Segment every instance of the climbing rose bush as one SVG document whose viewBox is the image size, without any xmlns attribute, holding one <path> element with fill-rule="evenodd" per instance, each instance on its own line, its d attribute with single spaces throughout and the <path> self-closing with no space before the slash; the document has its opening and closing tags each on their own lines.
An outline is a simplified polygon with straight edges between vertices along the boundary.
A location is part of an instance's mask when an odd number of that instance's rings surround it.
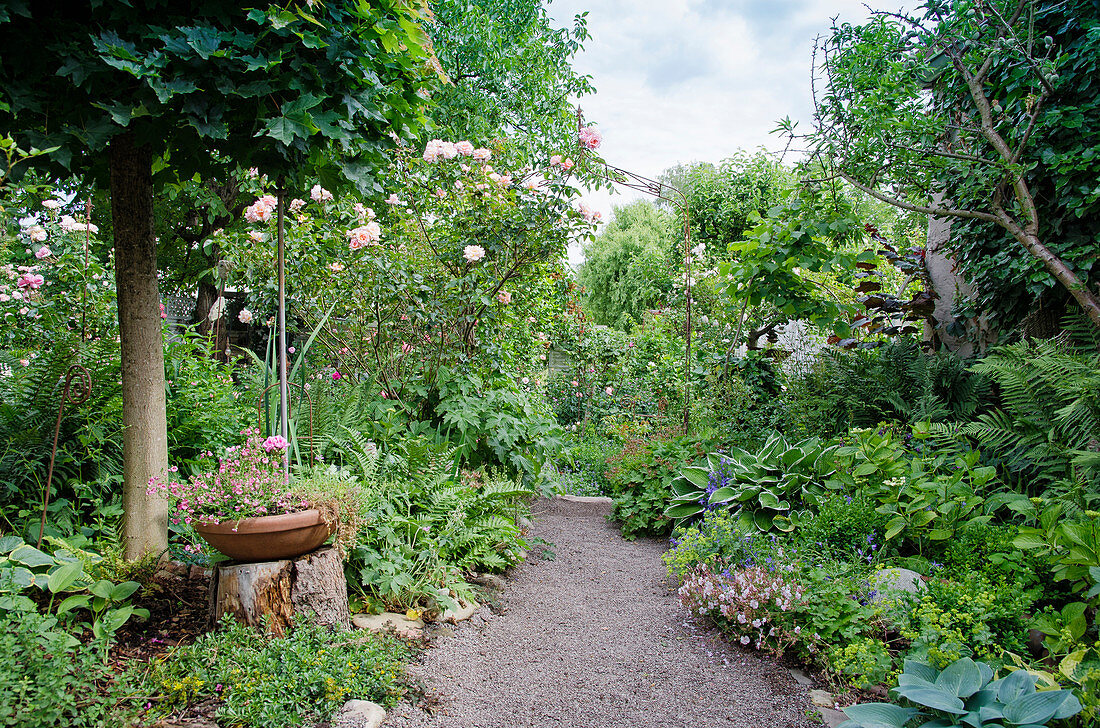
<svg viewBox="0 0 1100 728">
<path fill-rule="evenodd" d="M 185 481 L 155 477 L 149 481 L 149 494 L 163 493 L 173 502 L 174 510 L 171 520 L 173 524 L 190 524 L 195 520 L 210 524 L 239 520 L 245 518 L 301 511 L 309 507 L 308 502 L 289 494 L 283 470 L 288 442 L 281 436 L 261 437 L 258 430 L 250 428 L 241 432 L 248 438 L 243 445 L 227 448 L 216 469 L 200 473 Z"/>
</svg>

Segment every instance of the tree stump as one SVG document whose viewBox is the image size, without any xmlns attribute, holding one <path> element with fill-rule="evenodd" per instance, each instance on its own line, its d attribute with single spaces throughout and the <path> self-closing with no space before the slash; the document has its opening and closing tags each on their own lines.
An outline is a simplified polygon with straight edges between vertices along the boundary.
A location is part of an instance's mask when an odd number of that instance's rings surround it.
<svg viewBox="0 0 1100 728">
<path fill-rule="evenodd" d="M 350 628 L 349 605 L 342 561 L 334 549 L 325 547 L 292 560 L 221 565 L 213 571 L 211 589 L 211 617 L 215 626 L 226 613 L 232 614 L 238 621 L 255 626 L 263 625 L 265 616 L 270 618 L 269 630 L 282 636 L 297 614 L 309 613 L 316 622 Z"/>
</svg>

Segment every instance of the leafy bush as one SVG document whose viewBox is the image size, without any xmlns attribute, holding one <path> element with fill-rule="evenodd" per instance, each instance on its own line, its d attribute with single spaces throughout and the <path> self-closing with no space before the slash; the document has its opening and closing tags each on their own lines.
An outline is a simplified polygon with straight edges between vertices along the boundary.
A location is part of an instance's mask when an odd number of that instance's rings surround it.
<svg viewBox="0 0 1100 728">
<path fill-rule="evenodd" d="M 228 724 L 266 728 L 311 725 L 328 720 L 347 700 L 360 699 L 390 706 L 405 694 L 404 663 L 411 653 L 397 639 L 387 636 L 344 632 L 299 619 L 287 636 L 280 638 L 238 623 L 227 617 L 217 632 L 206 635 L 193 644 L 172 650 L 154 667 L 145 683 L 155 697 L 154 717 L 183 706 L 213 699 L 219 703 L 215 716 Z"/>
<path fill-rule="evenodd" d="M 80 644 L 59 628 L 57 618 L 32 612 L 0 613 L 0 696 L 0 726 L 7 728 L 106 728 L 127 724 L 132 711 L 125 701 L 129 678 L 112 675 L 95 646 Z"/>
<path fill-rule="evenodd" d="M 880 546 L 887 519 L 875 510 L 878 503 L 862 493 L 851 496 L 838 493 L 829 493 L 821 499 L 814 514 L 792 533 L 807 548 L 837 560 L 850 560 L 856 557 L 863 559 L 872 551 L 877 551 Z"/>
<path fill-rule="evenodd" d="M 734 449 L 722 454 L 713 453 L 707 456 L 707 466 L 688 466 L 673 483 L 674 498 L 665 513 L 671 518 L 691 518 L 709 508 L 725 506 L 736 512 L 743 529 L 791 531 L 810 516 L 809 509 L 824 492 L 826 484 L 836 471 L 831 453 L 834 448 L 814 437 L 792 445 L 779 435 L 772 435 L 758 452 Z"/>
<path fill-rule="evenodd" d="M 943 353 L 930 356 L 923 353 L 915 342 L 899 338 L 877 349 L 846 351 L 829 348 L 823 350 L 809 371 L 789 381 L 785 399 L 789 418 L 788 430 L 797 433 L 827 437 L 842 433 L 850 428 L 871 427 L 885 421 L 906 423 L 955 421 L 970 417 L 988 398 L 989 384 L 983 377 L 966 371 L 966 362 L 951 354 Z"/>
<path fill-rule="evenodd" d="M 660 536 L 667 535 L 672 529 L 673 521 L 664 513 L 673 494 L 672 483 L 686 465 L 703 457 L 705 451 L 699 442 L 688 436 L 665 438 L 655 435 L 648 439 L 630 438 L 623 446 L 622 450 L 609 459 L 607 477 L 610 482 L 613 502 L 612 518 L 619 521 L 623 537 L 633 539 L 640 535 Z"/>
<path fill-rule="evenodd" d="M 899 622 L 897 631 L 911 643 L 906 655 L 937 667 L 944 667 L 964 657 L 981 659 L 999 668 L 1005 660 L 1005 651 L 1021 653 L 1026 650 L 1028 637 L 1025 616 L 1032 604 L 1032 598 L 1019 590 L 1015 584 L 991 583 L 981 574 L 965 572 L 950 580 L 933 579 L 927 583 L 927 591 Z"/>
</svg>

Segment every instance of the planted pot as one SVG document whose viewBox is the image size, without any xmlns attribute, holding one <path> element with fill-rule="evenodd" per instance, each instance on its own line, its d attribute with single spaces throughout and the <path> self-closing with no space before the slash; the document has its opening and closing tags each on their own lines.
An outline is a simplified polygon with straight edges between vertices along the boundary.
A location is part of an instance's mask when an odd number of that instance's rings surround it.
<svg viewBox="0 0 1100 728">
<path fill-rule="evenodd" d="M 242 562 L 263 562 L 294 558 L 312 551 L 322 545 L 333 532 L 336 524 L 324 524 L 319 510 L 312 509 L 293 513 L 247 518 L 213 524 L 203 523 L 196 519 L 192 524 L 196 531 L 214 548 L 231 559 Z"/>
</svg>

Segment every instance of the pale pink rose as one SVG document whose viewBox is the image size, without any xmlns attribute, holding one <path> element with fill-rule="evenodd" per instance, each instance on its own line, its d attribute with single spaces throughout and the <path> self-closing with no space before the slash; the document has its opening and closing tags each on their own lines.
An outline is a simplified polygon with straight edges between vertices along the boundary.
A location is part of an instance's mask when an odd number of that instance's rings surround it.
<svg viewBox="0 0 1100 728">
<path fill-rule="evenodd" d="M 499 302 L 506 305 L 510 303 L 512 299 L 512 294 L 505 290 L 503 290 L 498 293 L 497 298 Z"/>
<path fill-rule="evenodd" d="M 578 381 L 577 380 L 573 380 L 572 379 L 571 384 L 574 387 L 578 387 L 579 385 Z"/>
<path fill-rule="evenodd" d="M 610 386 L 609 386 L 605 388 L 605 393 L 610 396 L 611 394 L 612 396 L 614 389 Z"/>
<path fill-rule="evenodd" d="M 442 142 L 440 145 L 440 154 L 447 159 L 453 159 L 459 154 L 455 144 L 450 142 Z"/>
<path fill-rule="evenodd" d="M 474 146 L 471 142 L 463 140 L 454 144 L 455 148 L 458 153 L 464 156 L 470 156 L 474 151 Z"/>
<path fill-rule="evenodd" d="M 471 155 L 474 160 L 481 162 L 487 162 L 491 157 L 491 151 L 486 148 L 479 148 L 472 151 Z"/>
<path fill-rule="evenodd" d="M 247 221 L 252 223 L 261 222 L 266 222 L 270 220 L 272 216 L 272 209 L 261 200 L 259 200 L 247 207 L 243 215 Z"/>
<path fill-rule="evenodd" d="M 506 174 L 499 177 L 498 184 L 503 187 L 511 186 L 513 180 L 510 174 Z"/>
<path fill-rule="evenodd" d="M 353 250 L 357 250 L 367 245 L 377 243 L 381 238 L 382 234 L 379 222 L 373 221 L 346 232 L 349 238 L 349 247 Z"/>
<path fill-rule="evenodd" d="M 42 201 L 42 206 L 47 209 L 52 210 L 58 209 L 63 205 L 62 201 L 54 199 L 51 199 Z"/>
<path fill-rule="evenodd" d="M 25 306 L 19 309 L 19 314 L 24 315 L 28 314 L 30 309 Z"/>
<path fill-rule="evenodd" d="M 501 179 L 500 175 L 494 172 L 487 175 L 489 180 L 495 183 L 499 183 Z"/>
<path fill-rule="evenodd" d="M 312 187 L 310 195 L 315 202 L 321 203 L 334 200 L 334 198 L 331 192 L 325 189 L 318 184 Z"/>
<path fill-rule="evenodd" d="M 20 360 L 20 364 L 25 367 L 29 366 L 30 364 L 30 360 L 25 358 Z"/>
<path fill-rule="evenodd" d="M 289 210 L 295 213 L 299 212 L 306 204 L 305 200 L 298 198 L 294 198 L 289 204 Z"/>
<path fill-rule="evenodd" d="M 341 272 L 345 269 L 344 265 L 338 262 L 334 262 L 328 266 L 331 271 L 335 273 Z"/>
<path fill-rule="evenodd" d="M 553 155 L 550 157 L 549 164 L 552 166 L 557 166 L 561 164 L 563 159 L 561 155 Z"/>
<path fill-rule="evenodd" d="M 579 129 L 579 140 L 582 146 L 590 150 L 594 150 L 598 148 L 602 141 L 602 136 L 598 130 L 590 126 Z"/>
<path fill-rule="evenodd" d="M 238 315 L 238 320 L 242 323 L 246 324 L 250 323 L 253 319 L 253 315 L 251 311 L 246 308 L 242 308 Z"/>
<path fill-rule="evenodd" d="M 567 171 L 573 168 L 574 164 L 573 160 L 567 158 L 562 161 L 561 166 L 563 170 Z"/>
<path fill-rule="evenodd" d="M 278 202 L 276 197 L 272 195 L 264 195 L 259 198 L 258 202 L 262 203 L 266 206 L 273 210 L 277 209 Z"/>
<path fill-rule="evenodd" d="M 37 224 L 26 229 L 26 233 L 33 242 L 44 242 L 47 238 L 47 231 L 42 227 Z"/>
<path fill-rule="evenodd" d="M 464 256 L 467 261 L 471 262 L 475 262 L 479 261 L 485 257 L 486 251 L 482 246 L 476 245 L 468 245 L 464 247 Z"/>
<path fill-rule="evenodd" d="M 44 259 L 52 255 L 52 252 L 48 246 L 41 246 L 35 253 L 35 257 L 40 260 Z"/>
<path fill-rule="evenodd" d="M 247 170 L 247 175 L 251 178 L 255 178 L 259 176 L 259 171 L 257 167 L 252 167 Z"/>
<path fill-rule="evenodd" d="M 43 285 L 44 281 L 43 276 L 31 273 L 26 273 L 18 279 L 18 287 L 22 289 L 36 290 Z"/>
<path fill-rule="evenodd" d="M 265 239 L 265 234 L 255 231 L 250 231 L 249 236 L 252 241 L 258 243 L 262 243 Z"/>
<path fill-rule="evenodd" d="M 354 203 L 354 210 L 360 219 L 373 220 L 376 216 L 372 208 L 366 207 L 360 203 Z"/>
<path fill-rule="evenodd" d="M 399 205 L 403 204 L 396 193 L 392 193 L 388 198 L 386 198 L 385 202 L 390 205 Z"/>
</svg>

